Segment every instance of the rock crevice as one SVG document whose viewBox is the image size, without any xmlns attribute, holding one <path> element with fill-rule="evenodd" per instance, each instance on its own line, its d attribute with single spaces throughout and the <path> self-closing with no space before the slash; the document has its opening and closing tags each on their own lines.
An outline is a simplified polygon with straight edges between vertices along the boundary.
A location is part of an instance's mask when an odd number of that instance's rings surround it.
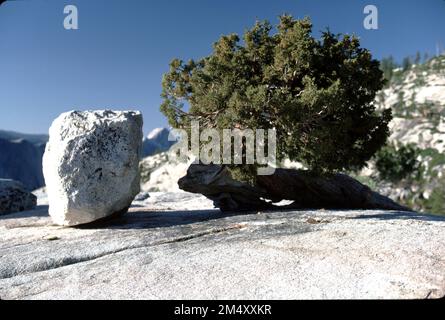
<svg viewBox="0 0 445 320">
<path fill-rule="evenodd" d="M 182 198 L 204 204 L 202 196 L 183 193 L 166 194 L 161 197 L 152 197 L 144 200 L 150 207 L 134 207 L 126 214 L 99 227 L 83 228 L 62 228 L 52 225 L 49 216 L 40 213 L 24 212 L 0 218 L 0 231 L 3 239 L 0 243 L 0 274 L 0 296 L 4 299 L 264 299 L 312 299 L 435 298 L 445 295 L 445 250 L 445 218 L 409 212 L 373 210 L 292 210 L 224 215 L 218 210 L 164 210 L 164 206 L 178 205 Z M 13 229 L 8 227 L 19 222 L 22 227 Z"/>
</svg>

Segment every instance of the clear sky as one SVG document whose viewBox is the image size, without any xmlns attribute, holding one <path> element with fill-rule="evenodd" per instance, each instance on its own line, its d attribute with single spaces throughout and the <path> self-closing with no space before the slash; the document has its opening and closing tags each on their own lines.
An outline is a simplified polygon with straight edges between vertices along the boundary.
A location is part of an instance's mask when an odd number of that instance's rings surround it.
<svg viewBox="0 0 445 320">
<path fill-rule="evenodd" d="M 419 51 L 435 55 L 437 42 L 445 46 L 445 0 L 324 0 L 276 0 L 272 1 L 256 0 L 71 0 L 18 0 L 7 2 L 0 6 L 0 129 L 32 133 L 45 133 L 54 118 L 62 112 L 74 109 L 138 109 L 144 114 L 144 132 L 160 126 L 168 126 L 165 118 L 159 111 L 162 74 L 168 70 L 169 61 L 175 57 L 183 59 L 199 58 L 210 53 L 212 44 L 220 35 L 235 32 L 240 34 L 258 19 L 267 19 L 276 24 L 278 14 L 287 13 L 299 18 L 310 16 L 314 24 L 314 36 L 328 26 L 332 32 L 355 34 L 360 37 L 363 46 L 369 48 L 376 58 L 392 55 L 399 61 L 405 56 L 414 54 Z M 363 8 L 368 4 L 375 4 L 379 11 L 379 30 L 366 30 L 363 26 Z M 65 30 L 63 26 L 64 15 L 63 10 L 67 4 L 77 5 L 79 15 L 79 30 Z"/>
</svg>

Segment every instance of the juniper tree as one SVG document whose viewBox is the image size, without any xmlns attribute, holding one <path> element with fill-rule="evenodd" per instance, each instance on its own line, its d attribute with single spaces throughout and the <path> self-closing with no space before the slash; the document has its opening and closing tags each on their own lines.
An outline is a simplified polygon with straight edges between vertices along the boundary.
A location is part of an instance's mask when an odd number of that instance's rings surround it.
<svg viewBox="0 0 445 320">
<path fill-rule="evenodd" d="M 213 53 L 199 60 L 185 62 L 179 59 L 171 60 L 169 72 L 164 75 L 162 83 L 162 101 L 161 110 L 167 117 L 171 127 L 189 129 L 191 120 L 199 121 L 201 126 L 220 129 L 236 127 L 242 129 L 275 128 L 277 135 L 277 159 L 287 158 L 303 163 L 317 173 L 328 173 L 342 170 L 359 169 L 385 144 L 388 134 L 388 123 L 391 119 L 391 111 L 387 110 L 377 113 L 373 102 L 376 94 L 385 83 L 377 60 L 373 59 L 369 50 L 360 47 L 359 39 L 354 36 L 334 34 L 328 30 L 322 33 L 320 40 L 312 37 L 312 25 L 309 17 L 298 21 L 287 15 L 282 15 L 275 31 L 268 21 L 257 22 L 250 30 L 245 31 L 242 43 L 237 34 L 223 35 L 213 46 Z"/>
<path fill-rule="evenodd" d="M 420 154 L 420 150 L 413 145 L 412 144 L 404 145 L 398 147 L 393 144 L 390 144 L 378 151 L 375 156 L 375 164 L 381 178 L 384 180 L 397 183 L 404 179 L 412 178 L 414 179 L 418 179 L 422 171 L 421 164 L 417 159 Z"/>
</svg>

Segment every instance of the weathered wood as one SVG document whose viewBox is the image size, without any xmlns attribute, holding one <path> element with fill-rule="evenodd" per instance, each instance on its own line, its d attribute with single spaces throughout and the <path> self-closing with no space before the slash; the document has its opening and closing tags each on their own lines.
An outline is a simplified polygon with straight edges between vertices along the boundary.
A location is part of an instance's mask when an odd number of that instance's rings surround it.
<svg viewBox="0 0 445 320">
<path fill-rule="evenodd" d="M 317 209 L 377 209 L 410 211 L 410 209 L 402 206 L 388 198 L 373 191 L 367 186 L 344 174 L 336 174 L 329 177 L 313 175 L 310 171 L 289 169 L 276 169 L 273 175 L 258 176 L 254 186 L 233 179 L 227 167 L 215 165 L 192 164 L 189 168 L 186 175 L 178 181 L 179 187 L 185 191 L 202 194 L 213 201 L 215 206 L 224 211 L 243 211 L 262 210 L 276 208 L 275 203 L 284 200 L 291 200 L 295 202 L 283 208 L 296 209 L 310 208 Z"/>
</svg>

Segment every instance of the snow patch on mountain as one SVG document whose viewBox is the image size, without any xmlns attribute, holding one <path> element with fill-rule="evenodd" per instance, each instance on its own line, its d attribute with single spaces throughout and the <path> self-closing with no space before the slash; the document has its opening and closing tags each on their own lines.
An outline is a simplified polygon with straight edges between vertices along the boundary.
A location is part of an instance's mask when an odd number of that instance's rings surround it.
<svg viewBox="0 0 445 320">
<path fill-rule="evenodd" d="M 169 139 L 170 130 L 167 128 L 156 128 L 151 131 L 143 140 L 143 157 L 151 156 L 159 153 L 167 151 L 176 141 L 175 140 L 171 141 Z"/>
</svg>

